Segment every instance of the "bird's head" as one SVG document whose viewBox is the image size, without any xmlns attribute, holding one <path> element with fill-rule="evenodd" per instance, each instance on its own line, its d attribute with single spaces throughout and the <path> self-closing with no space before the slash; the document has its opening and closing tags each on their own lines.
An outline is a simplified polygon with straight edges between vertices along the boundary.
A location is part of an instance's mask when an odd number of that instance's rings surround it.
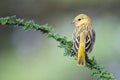
<svg viewBox="0 0 120 80">
<path fill-rule="evenodd" d="M 87 15 L 83 14 L 79 14 L 79 15 L 75 17 L 72 23 L 75 24 L 76 27 L 80 27 L 84 25 L 88 25 L 91 24 L 91 20 L 90 19 Z"/>
</svg>

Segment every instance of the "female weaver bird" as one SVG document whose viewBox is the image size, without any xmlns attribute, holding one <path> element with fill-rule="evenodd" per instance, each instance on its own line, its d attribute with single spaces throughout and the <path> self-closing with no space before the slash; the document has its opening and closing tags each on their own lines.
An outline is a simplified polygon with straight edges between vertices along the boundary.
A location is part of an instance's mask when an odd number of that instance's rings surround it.
<svg viewBox="0 0 120 80">
<path fill-rule="evenodd" d="M 75 27 L 75 29 L 73 35 L 73 40 L 74 38 L 73 45 L 73 50 L 77 57 L 77 60 L 78 64 L 84 65 L 86 62 L 87 53 L 90 53 L 92 50 L 95 40 L 95 32 L 93 28 L 92 27 L 91 20 L 87 15 L 83 14 L 78 14 L 80 15 L 76 16 L 72 23 L 74 23 Z"/>
</svg>

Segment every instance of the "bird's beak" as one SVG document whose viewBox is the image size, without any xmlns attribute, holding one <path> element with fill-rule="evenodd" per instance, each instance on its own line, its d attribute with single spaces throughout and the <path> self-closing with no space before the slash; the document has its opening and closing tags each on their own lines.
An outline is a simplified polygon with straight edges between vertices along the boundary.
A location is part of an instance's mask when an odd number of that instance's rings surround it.
<svg viewBox="0 0 120 80">
<path fill-rule="evenodd" d="M 72 21 L 71 24 L 73 24 L 77 21 Z"/>
</svg>

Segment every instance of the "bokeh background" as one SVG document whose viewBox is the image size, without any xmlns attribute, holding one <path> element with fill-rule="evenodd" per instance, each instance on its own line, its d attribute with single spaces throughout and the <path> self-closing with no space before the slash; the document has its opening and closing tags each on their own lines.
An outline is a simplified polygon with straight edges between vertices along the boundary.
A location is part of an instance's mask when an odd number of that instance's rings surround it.
<svg viewBox="0 0 120 80">
<path fill-rule="evenodd" d="M 72 35 L 74 27 L 71 23 L 75 16 L 81 13 L 84 13 L 90 16 L 92 20 L 93 26 L 96 32 L 96 40 L 94 48 L 92 52 L 93 53 L 89 55 L 90 57 L 95 56 L 95 57 L 99 64 L 104 65 L 106 68 L 108 70 L 116 76 L 117 80 L 120 80 L 120 45 L 120 0 L 0 0 L 0 17 L 10 16 L 15 15 L 26 20 L 30 20 L 32 19 L 37 23 L 41 25 L 41 24 L 45 24 L 47 23 L 53 27 L 58 32 L 62 35 L 63 35 L 67 36 L 69 40 L 72 40 Z M 73 58 L 65 56 L 63 56 L 64 50 L 57 47 L 58 43 L 53 39 L 49 38 L 48 39 L 46 34 L 42 34 L 41 32 L 37 31 L 23 31 L 21 27 L 17 28 L 13 28 L 10 26 L 0 26 L 0 80 L 95 80 L 95 78 L 91 78 L 90 74 L 91 76 L 92 71 L 82 66 L 79 66 Z"/>
</svg>

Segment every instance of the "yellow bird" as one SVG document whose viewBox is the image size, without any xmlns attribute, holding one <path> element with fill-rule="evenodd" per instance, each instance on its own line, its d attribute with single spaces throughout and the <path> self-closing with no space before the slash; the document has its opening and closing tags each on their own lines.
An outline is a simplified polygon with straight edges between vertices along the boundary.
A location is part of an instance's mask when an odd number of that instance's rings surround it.
<svg viewBox="0 0 120 80">
<path fill-rule="evenodd" d="M 87 15 L 83 14 L 79 14 L 78 17 L 77 15 L 73 21 L 74 25 L 75 25 L 75 29 L 73 35 L 73 40 L 74 38 L 73 44 L 73 48 L 75 55 L 76 53 L 77 59 L 78 64 L 85 65 L 86 61 L 86 54 L 90 53 L 92 50 L 95 40 L 95 32 L 92 26 L 91 21 L 91 20 Z"/>
</svg>

